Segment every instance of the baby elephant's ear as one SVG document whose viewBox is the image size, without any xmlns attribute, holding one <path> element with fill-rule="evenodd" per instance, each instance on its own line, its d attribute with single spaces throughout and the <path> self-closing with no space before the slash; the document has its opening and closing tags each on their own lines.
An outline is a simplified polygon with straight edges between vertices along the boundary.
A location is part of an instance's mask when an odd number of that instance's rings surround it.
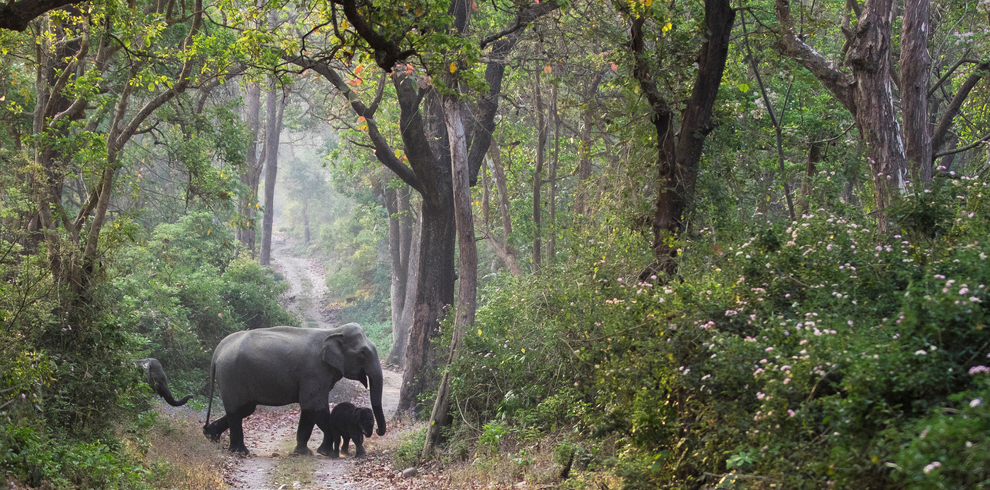
<svg viewBox="0 0 990 490">
<path fill-rule="evenodd" d="M 359 411 L 359 424 L 366 437 L 371 437 L 374 429 L 374 414 L 372 410 L 368 408 L 361 408 Z"/>
</svg>

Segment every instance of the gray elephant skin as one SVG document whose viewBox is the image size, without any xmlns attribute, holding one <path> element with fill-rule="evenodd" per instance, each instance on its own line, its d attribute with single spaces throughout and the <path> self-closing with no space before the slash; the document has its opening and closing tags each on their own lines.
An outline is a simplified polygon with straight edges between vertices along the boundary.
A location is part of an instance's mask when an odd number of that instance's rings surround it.
<svg viewBox="0 0 990 490">
<path fill-rule="evenodd" d="M 152 389 L 168 403 L 173 406 L 181 406 L 188 402 L 192 397 L 192 395 L 188 395 L 178 401 L 174 399 L 168 385 L 167 377 L 161 364 L 157 359 L 152 358 L 134 360 L 135 365 L 144 369 L 146 374 L 146 382 Z"/>
<path fill-rule="evenodd" d="M 370 400 L 379 435 L 385 435 L 386 423 L 382 405 L 383 375 L 376 347 L 366 336 L 361 326 L 351 323 L 328 329 L 280 326 L 233 333 L 222 340 L 214 351 L 209 378 L 210 401 L 203 433 L 215 442 L 228 427 L 230 431 L 230 451 L 247 454 L 243 436 L 242 420 L 253 413 L 258 405 L 279 406 L 299 402 L 301 411 L 297 432 L 297 445 L 294 452 L 298 454 L 312 454 L 307 445 L 315 423 L 327 435 L 318 450 L 319 454 L 330 455 L 332 445 L 328 396 L 335 383 L 343 378 L 357 380 L 370 390 Z M 215 379 L 218 384 L 226 415 L 211 424 L 209 420 Z"/>
<path fill-rule="evenodd" d="M 344 402 L 335 406 L 330 413 L 330 423 L 332 448 L 330 458 L 338 458 L 340 453 L 348 454 L 349 441 L 353 440 L 356 448 L 355 457 L 363 457 L 366 453 L 362 443 L 365 436 L 370 437 L 374 428 L 374 416 L 371 408 L 359 408 L 348 402 Z"/>
</svg>

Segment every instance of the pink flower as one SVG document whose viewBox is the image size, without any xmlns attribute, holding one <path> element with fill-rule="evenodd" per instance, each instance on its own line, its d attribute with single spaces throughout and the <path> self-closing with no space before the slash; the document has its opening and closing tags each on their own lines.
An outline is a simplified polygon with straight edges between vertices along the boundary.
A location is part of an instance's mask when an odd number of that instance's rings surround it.
<svg viewBox="0 0 990 490">
<path fill-rule="evenodd" d="M 985 373 L 990 373 L 990 369 L 986 366 L 982 365 L 978 365 L 971 368 L 970 367 L 969 373 L 970 375 L 975 376 L 976 374 Z"/>
<path fill-rule="evenodd" d="M 794 417 L 796 415 L 794 411 L 795 410 L 789 409 L 787 412 L 789 416 L 790 417 Z"/>
</svg>

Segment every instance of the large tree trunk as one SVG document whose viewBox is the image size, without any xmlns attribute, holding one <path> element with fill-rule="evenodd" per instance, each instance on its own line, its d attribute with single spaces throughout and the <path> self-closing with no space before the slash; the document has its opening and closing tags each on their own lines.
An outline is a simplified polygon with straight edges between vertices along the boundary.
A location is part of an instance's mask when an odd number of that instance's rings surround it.
<svg viewBox="0 0 990 490">
<path fill-rule="evenodd" d="M 893 0 L 868 0 L 856 26 L 856 30 L 850 34 L 846 60 L 852 69 L 852 77 L 848 76 L 809 45 L 797 34 L 791 14 L 789 0 L 775 0 L 776 15 L 781 25 L 781 45 L 786 53 L 815 75 L 822 83 L 852 115 L 862 138 L 867 144 L 866 154 L 870 167 L 875 189 L 874 197 L 878 228 L 883 233 L 891 229 L 885 210 L 898 190 L 906 187 L 906 174 L 905 155 L 899 126 L 894 109 L 891 70 L 891 23 L 894 5 Z"/>
<path fill-rule="evenodd" d="M 453 196 L 449 193 L 438 193 L 431 196 L 424 195 L 422 207 L 422 235 L 413 323 L 408 333 L 402 389 L 400 393 L 399 411 L 412 410 L 419 412 L 418 395 L 435 387 L 435 352 L 432 340 L 439 335 L 439 323 L 444 313 L 443 309 L 453 303 L 454 275 L 454 249 L 456 233 L 453 211 Z"/>
<path fill-rule="evenodd" d="M 711 119 L 711 113 L 721 81 L 728 52 L 729 38 L 736 14 L 728 0 L 705 0 L 705 22 L 708 34 L 698 56 L 698 72 L 689 98 L 681 115 L 680 129 L 675 136 L 673 123 L 674 115 L 669 103 L 660 92 L 650 72 L 643 29 L 646 19 L 642 17 L 634 19 L 631 27 L 632 41 L 630 46 L 635 58 L 634 74 L 644 91 L 653 111 L 651 121 L 656 128 L 658 155 L 658 188 L 655 213 L 652 225 L 656 262 L 643 273 L 644 279 L 657 272 L 673 277 L 677 272 L 677 246 L 671 242 L 685 228 L 687 207 L 693 200 L 704 140 L 714 128 Z"/>
<path fill-rule="evenodd" d="M 853 85 L 854 117 L 867 146 L 867 154 L 875 189 L 875 203 L 878 219 L 878 228 L 882 233 L 890 230 L 890 224 L 884 211 L 898 192 L 906 188 L 906 178 L 905 157 L 900 128 L 894 109 L 891 69 L 891 20 L 894 0 L 869 0 L 865 6 L 862 17 L 853 36 L 847 58 L 857 83 Z"/>
<path fill-rule="evenodd" d="M 465 331 L 473 325 L 475 317 L 477 282 L 477 256 L 474 229 L 474 219 L 471 206 L 471 197 L 467 147 L 465 129 L 461 117 L 461 104 L 456 95 L 449 95 L 444 98 L 444 109 L 450 145 L 455 222 L 456 220 L 459 266 L 459 284 L 457 308 L 448 359 L 448 366 L 455 358 Z M 449 408 L 450 374 L 449 369 L 444 372 L 438 391 L 430 421 L 422 455 L 424 459 L 428 458 L 433 446 L 437 443 L 441 427 L 446 426 Z"/>
<path fill-rule="evenodd" d="M 434 387 L 433 370 L 436 366 L 431 340 L 437 335 L 443 308 L 453 303 L 455 232 L 449 144 L 443 119 L 443 110 L 437 107 L 434 87 L 420 90 L 414 80 L 400 73 L 392 73 L 395 95 L 400 107 L 399 126 L 408 164 L 397 159 L 393 148 L 379 130 L 375 116 L 379 100 L 366 106 L 339 74 L 325 62 L 299 55 L 286 60 L 305 69 L 312 69 L 330 81 L 348 101 L 355 113 L 366 120 L 368 137 L 375 148 L 376 158 L 423 197 L 421 245 L 413 324 L 410 328 L 406 353 L 406 363 L 398 410 L 419 410 L 417 396 Z M 472 126 L 475 134 L 466 139 L 470 142 L 468 165 L 473 178 L 479 168 L 491 137 L 490 130 L 478 130 L 493 127 L 506 59 L 502 57 L 490 56 L 486 72 L 490 90 Z M 414 53 L 401 51 L 396 41 L 377 31 L 362 13 L 363 6 L 354 0 L 341 0 L 341 13 L 370 46 L 378 66 L 391 73 L 397 62 Z M 518 31 L 536 19 L 560 7 L 555 0 L 550 0 L 520 9 L 515 20 L 516 27 L 480 43 L 481 48 L 491 45 L 493 54 L 508 53 L 518 40 Z M 455 21 L 462 27 L 470 12 L 469 3 L 460 1 L 452 6 Z"/>
<path fill-rule="evenodd" d="M 263 221 L 261 252 L 259 261 L 261 265 L 269 265 L 271 256 L 271 242 L 274 213 L 274 193 L 277 177 L 278 154 L 279 142 L 285 105 L 285 99 L 278 100 L 276 82 L 273 78 L 270 82 L 270 90 L 267 96 L 266 107 L 267 117 L 265 151 L 266 158 L 265 167 L 265 203 Z"/>
</svg>

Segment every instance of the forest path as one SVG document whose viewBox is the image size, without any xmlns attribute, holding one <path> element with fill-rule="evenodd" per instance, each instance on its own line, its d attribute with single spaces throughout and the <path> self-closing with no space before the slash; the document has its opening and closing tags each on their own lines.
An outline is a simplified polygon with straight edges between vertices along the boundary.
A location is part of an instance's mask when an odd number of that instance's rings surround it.
<svg viewBox="0 0 990 490">
<path fill-rule="evenodd" d="M 384 451 L 377 448 L 381 439 L 376 435 L 366 440 L 367 457 L 362 459 L 344 456 L 336 460 L 321 455 L 297 456 L 292 453 L 300 411 L 297 403 L 284 407 L 261 407 L 243 422 L 246 444 L 251 455 L 237 460 L 225 476 L 228 488 L 243 490 L 293 490 L 338 489 L 357 490 L 381 488 L 390 478 L 375 469 L 380 467 Z M 288 309 L 297 315 L 305 327 L 330 327 L 320 306 L 326 291 L 323 266 L 313 259 L 293 256 L 294 243 L 284 238 L 273 236 L 272 249 L 272 264 L 289 284 L 290 288 L 281 299 Z M 358 406 L 370 406 L 367 390 L 355 381 L 343 379 L 330 392 L 330 401 L 333 405 L 347 400 Z M 384 369 L 383 409 L 387 420 L 392 420 L 397 407 L 402 373 Z M 312 451 L 323 442 L 324 434 L 316 427 L 308 445 Z M 394 427 L 390 427 L 386 439 L 396 432 Z"/>
</svg>

